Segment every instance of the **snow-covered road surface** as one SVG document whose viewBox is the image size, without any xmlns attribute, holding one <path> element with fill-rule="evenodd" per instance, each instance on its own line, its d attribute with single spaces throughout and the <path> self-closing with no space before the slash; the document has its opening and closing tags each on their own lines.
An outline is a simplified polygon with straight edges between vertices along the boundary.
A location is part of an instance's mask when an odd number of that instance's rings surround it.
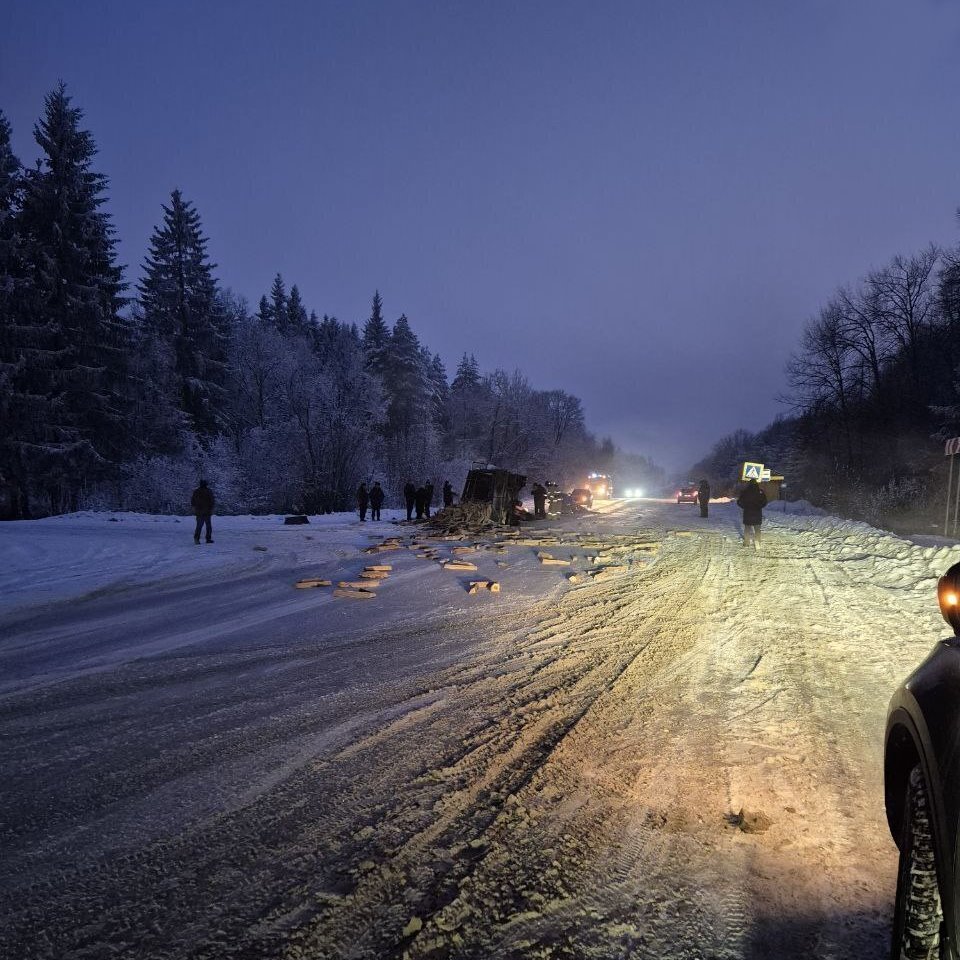
<svg viewBox="0 0 960 960">
<path fill-rule="evenodd" d="M 185 554 L 180 568 L 112 567 L 108 557 L 135 556 L 148 520 L 134 517 L 107 527 L 104 516 L 0 527 L 0 548 L 17 563 L 0 575 L 8 599 L 0 629 L 0 957 L 425 957 L 858 958 L 885 957 L 896 860 L 883 815 L 882 736 L 886 704 L 895 686 L 944 631 L 933 598 L 936 577 L 960 556 L 957 548 L 923 547 L 830 517 L 770 516 L 759 554 L 740 546 L 734 506 L 720 505 L 701 521 L 694 506 L 637 501 L 608 503 L 587 519 L 525 527 L 524 534 L 561 540 L 543 548 L 585 570 L 594 555 L 609 573 L 572 585 L 562 567 L 541 567 L 530 544 L 477 554 L 478 575 L 501 580 L 503 593 L 467 596 L 463 578 L 405 550 L 382 557 L 395 567 L 373 602 L 337 601 L 326 591 L 293 591 L 300 575 L 352 578 L 370 559 L 357 551 L 367 533 L 405 533 L 405 528 L 343 521 L 277 530 L 275 518 L 221 523 L 214 554 Z M 71 543 L 94 545 L 99 529 L 113 540 L 93 571 L 67 565 L 73 586 L 57 578 Z M 162 566 L 165 550 L 183 550 L 161 523 L 150 548 Z M 59 536 L 34 536 L 59 522 Z M 45 585 L 31 592 L 28 572 Z"/>
</svg>

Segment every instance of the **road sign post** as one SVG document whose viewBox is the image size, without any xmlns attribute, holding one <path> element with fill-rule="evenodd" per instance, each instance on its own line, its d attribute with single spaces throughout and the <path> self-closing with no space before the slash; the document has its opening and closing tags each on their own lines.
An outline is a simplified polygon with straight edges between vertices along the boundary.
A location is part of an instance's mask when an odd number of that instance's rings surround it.
<svg viewBox="0 0 960 960">
<path fill-rule="evenodd" d="M 960 512 L 960 475 L 958 479 L 955 493 L 953 489 L 953 476 L 954 458 L 960 451 L 960 437 L 956 437 L 946 441 L 945 448 L 945 455 L 949 458 L 948 487 L 946 499 L 946 506 L 944 530 L 944 536 L 948 536 L 948 530 L 950 522 L 951 493 L 954 493 L 953 502 L 954 511 L 953 522 L 953 529 L 955 534 L 958 522 L 958 512 Z"/>
</svg>

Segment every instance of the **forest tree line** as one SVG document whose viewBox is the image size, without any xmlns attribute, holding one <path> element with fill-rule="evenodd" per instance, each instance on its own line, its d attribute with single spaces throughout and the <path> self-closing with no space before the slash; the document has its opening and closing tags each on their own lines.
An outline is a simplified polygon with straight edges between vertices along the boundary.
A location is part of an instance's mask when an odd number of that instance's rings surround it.
<svg viewBox="0 0 960 960">
<path fill-rule="evenodd" d="M 942 249 L 932 244 L 915 253 L 896 256 L 855 283 L 839 288 L 806 324 L 797 347 L 787 366 L 787 390 L 783 398 L 791 412 L 755 434 L 741 429 L 720 440 L 692 470 L 729 489 L 744 460 L 761 460 L 786 477 L 791 499 L 803 497 L 830 510 L 875 523 L 923 522 L 928 528 L 943 521 L 947 469 L 943 440 L 960 434 L 960 247 Z"/>
<path fill-rule="evenodd" d="M 199 212 L 177 189 L 163 207 L 137 281 L 130 283 L 117 261 L 115 229 L 106 210 L 107 178 L 94 169 L 95 143 L 62 84 L 48 96 L 33 133 L 41 155 L 33 167 L 23 165 L 13 153 L 10 124 L 0 111 L 0 517 L 23 518 L 93 507 L 181 513 L 201 475 L 215 487 L 220 511 L 269 512 L 351 509 L 359 482 L 379 478 L 394 505 L 405 481 L 461 484 L 472 462 L 492 463 L 540 479 L 570 483 L 587 470 L 611 471 L 624 460 L 640 483 L 662 480 L 662 471 L 643 457 L 625 455 L 587 430 L 581 401 L 563 390 L 535 390 L 520 372 L 483 372 L 472 353 L 463 354 L 450 380 L 442 360 L 419 340 L 406 315 L 388 323 L 379 292 L 362 324 L 344 322 L 308 309 L 297 286 L 278 275 L 255 309 L 217 282 Z"/>
</svg>

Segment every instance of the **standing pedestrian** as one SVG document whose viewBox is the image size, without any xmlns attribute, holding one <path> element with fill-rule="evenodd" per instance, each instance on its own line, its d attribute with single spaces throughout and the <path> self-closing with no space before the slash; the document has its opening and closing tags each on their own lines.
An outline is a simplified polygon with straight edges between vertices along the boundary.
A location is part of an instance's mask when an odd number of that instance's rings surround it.
<svg viewBox="0 0 960 960">
<path fill-rule="evenodd" d="M 704 518 L 708 517 L 708 509 L 711 491 L 709 481 L 703 477 L 699 483 L 697 497 L 700 508 L 700 516 Z"/>
<path fill-rule="evenodd" d="M 432 481 L 428 480 L 424 485 L 425 497 L 425 517 L 430 518 L 431 514 L 431 510 L 434 487 Z"/>
<path fill-rule="evenodd" d="M 410 481 L 406 481 L 403 490 L 406 508 L 406 518 L 409 522 L 412 518 L 413 511 L 415 506 L 417 489 Z"/>
<path fill-rule="evenodd" d="M 743 510 L 743 543 L 746 547 L 752 542 L 755 549 L 759 549 L 761 535 L 762 511 L 767 502 L 766 494 L 760 487 L 756 480 L 750 480 L 738 498 L 737 505 Z"/>
<path fill-rule="evenodd" d="M 547 490 L 541 483 L 538 482 L 533 484 L 531 490 L 534 503 L 534 517 L 537 519 L 546 518 L 545 506 Z"/>
<path fill-rule="evenodd" d="M 359 512 L 360 520 L 365 522 L 369 496 L 365 483 L 361 483 L 357 490 L 356 499 Z"/>
<path fill-rule="evenodd" d="M 194 538 L 195 545 L 200 543 L 201 528 L 206 527 L 206 543 L 212 543 L 212 514 L 215 502 L 213 494 L 205 479 L 201 479 L 191 498 L 191 503 L 196 519 Z"/>
<path fill-rule="evenodd" d="M 384 498 L 384 494 L 379 481 L 375 481 L 369 495 L 371 511 L 371 520 L 379 521 L 381 508 Z"/>
<path fill-rule="evenodd" d="M 453 490 L 449 481 L 445 479 L 443 487 L 443 499 L 444 509 L 453 505 Z"/>
<path fill-rule="evenodd" d="M 416 489 L 415 496 L 416 519 L 420 520 L 424 518 L 424 514 L 427 509 L 427 496 L 425 487 L 422 486 Z"/>
</svg>

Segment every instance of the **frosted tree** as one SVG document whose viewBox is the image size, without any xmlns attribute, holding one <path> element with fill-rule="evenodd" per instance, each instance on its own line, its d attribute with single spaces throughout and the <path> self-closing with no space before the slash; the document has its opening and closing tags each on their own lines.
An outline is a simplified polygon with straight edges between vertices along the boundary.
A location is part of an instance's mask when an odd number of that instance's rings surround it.
<svg viewBox="0 0 960 960">
<path fill-rule="evenodd" d="M 42 491 L 50 512 L 76 508 L 85 485 L 109 474 L 130 447 L 126 415 L 121 399 L 125 391 L 128 328 L 120 316 L 125 285 L 116 261 L 114 231 L 109 216 L 102 211 L 108 179 L 91 168 L 97 151 L 92 135 L 81 128 L 82 111 L 72 105 L 63 83 L 45 98 L 44 114 L 33 130 L 43 154 L 38 164 L 24 174 L 22 207 L 15 218 L 22 241 L 24 286 L 15 296 L 5 332 L 5 353 L 18 359 L 9 384 L 12 426 L 8 441 L 19 485 L 35 495 Z"/>
<path fill-rule="evenodd" d="M 289 331 L 289 321 L 286 288 L 281 275 L 278 271 L 273 281 L 269 296 L 269 316 L 278 331 L 285 334 Z"/>
<path fill-rule="evenodd" d="M 432 354 L 424 347 L 424 363 L 427 374 L 427 379 L 430 396 L 431 415 L 434 423 L 438 430 L 443 431 L 447 428 L 448 406 L 450 388 L 447 380 L 446 369 L 439 354 Z"/>
<path fill-rule="evenodd" d="M 22 281 L 22 269 L 19 262 L 21 253 L 16 218 L 20 205 L 22 182 L 22 167 L 11 147 L 11 127 L 4 114 L 0 111 L 0 482 L 3 492 L 0 507 L 3 516 L 19 517 L 23 515 L 25 493 L 20 484 L 22 469 L 16 466 L 17 449 L 15 439 L 14 409 L 11 404 L 13 385 L 12 380 L 19 370 L 20 358 L 14 334 L 15 293 Z"/>
<path fill-rule="evenodd" d="M 370 316 L 364 324 L 363 333 L 363 346 L 365 354 L 367 368 L 378 374 L 382 375 L 385 371 L 386 357 L 390 343 L 391 335 L 390 328 L 383 319 L 382 310 L 382 299 L 377 290 L 373 298 Z"/>
<path fill-rule="evenodd" d="M 163 205 L 163 222 L 154 230 L 143 266 L 144 275 L 139 287 L 140 303 L 146 335 L 169 347 L 174 359 L 174 387 L 178 403 L 192 428 L 202 437 L 214 436 L 222 430 L 225 420 L 229 323 L 206 250 L 207 240 L 203 233 L 199 214 L 190 202 L 184 200 L 179 190 L 173 190 L 169 206 Z"/>
<path fill-rule="evenodd" d="M 295 283 L 290 290 L 286 305 L 288 331 L 293 334 L 302 336 L 307 334 L 309 327 L 308 315 L 299 290 Z"/>
</svg>

